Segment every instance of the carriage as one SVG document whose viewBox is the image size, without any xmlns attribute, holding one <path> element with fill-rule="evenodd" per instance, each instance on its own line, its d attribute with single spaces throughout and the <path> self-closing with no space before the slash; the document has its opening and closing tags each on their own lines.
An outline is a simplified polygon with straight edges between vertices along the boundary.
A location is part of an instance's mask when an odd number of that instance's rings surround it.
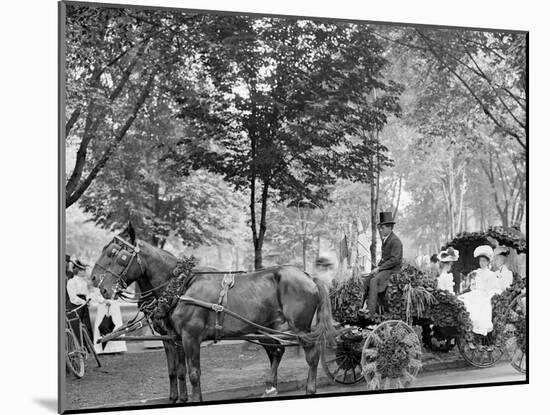
<svg viewBox="0 0 550 415">
<path fill-rule="evenodd" d="M 492 298 L 494 330 L 485 337 L 472 332 L 472 325 L 463 303 L 453 294 L 436 288 L 435 280 L 413 265 L 405 264 L 401 271 L 392 277 L 386 291 L 379 295 L 380 308 L 374 318 L 376 325 L 366 324 L 357 311 L 360 306 L 363 289 L 361 280 L 357 277 L 347 280 L 332 290 L 331 299 L 334 318 L 342 323 L 348 330 L 339 335 L 334 346 L 326 349 L 322 361 L 324 369 L 334 382 L 345 384 L 354 384 L 366 380 L 368 389 L 382 389 L 404 387 L 411 384 L 421 368 L 421 357 L 422 347 L 433 352 L 446 353 L 456 348 L 468 364 L 479 368 L 492 367 L 505 355 L 514 368 L 524 374 L 527 366 L 525 324 L 526 281 L 515 271 L 513 284 L 504 292 Z M 525 238 L 516 231 L 498 227 L 493 227 L 484 232 L 462 233 L 442 248 L 452 246 L 461 252 L 460 260 L 453 269 L 458 295 L 467 285 L 470 273 L 476 266 L 472 260 L 475 248 L 481 245 L 498 244 L 510 247 L 516 256 L 526 253 Z"/>
<path fill-rule="evenodd" d="M 193 389 L 192 400 L 201 400 L 200 379 L 200 341 L 238 339 L 260 344 L 265 348 L 271 363 L 271 376 L 266 382 L 266 396 L 276 395 L 277 371 L 285 346 L 303 345 L 310 370 L 305 393 L 315 393 L 317 366 L 319 359 L 328 376 L 337 383 L 350 384 L 366 381 L 367 389 L 392 389 L 410 386 L 421 368 L 422 342 L 428 349 L 445 352 L 457 347 L 467 362 L 478 367 L 491 367 L 506 353 L 510 356 L 514 367 L 525 372 L 525 337 L 524 280 L 517 277 L 513 286 L 495 300 L 494 310 L 500 312 L 493 336 L 474 336 L 468 313 L 463 304 L 455 295 L 435 288 L 435 281 L 425 273 L 411 265 L 405 265 L 400 272 L 392 277 L 387 289 L 379 295 L 381 307 L 375 318 L 376 326 L 362 320 L 356 311 L 361 307 L 362 285 L 359 279 L 350 279 L 330 290 L 326 286 L 295 267 L 275 267 L 250 273 L 217 271 L 213 269 L 198 270 L 191 259 L 177 259 L 166 255 L 160 260 L 158 249 L 136 240 L 133 228 L 129 227 L 106 246 L 92 273 L 92 279 L 104 295 L 118 294 L 124 298 L 128 282 L 137 281 L 142 289 L 142 297 L 139 301 L 144 315 L 140 320 L 133 320 L 112 334 L 103 337 L 101 341 L 132 340 L 129 334 L 147 319 L 160 335 L 149 338 L 163 340 L 167 354 L 170 383 L 170 400 L 183 402 L 187 400 L 185 372 L 186 366 Z M 280 317 L 291 318 L 291 327 L 284 329 L 275 324 Z M 498 232 L 492 232 L 490 237 L 502 243 L 510 241 Z M 272 317 L 270 324 L 261 323 L 258 316 L 266 317 L 266 313 Z M 475 243 L 486 243 L 487 235 L 479 233 Z M 269 294 L 270 286 L 252 287 L 267 282 L 276 289 Z M 153 281 L 152 275 L 163 275 L 164 280 Z M 245 295 L 261 296 L 255 299 L 238 298 Z M 314 314 L 318 320 L 310 330 Z M 183 342 L 183 348 L 173 342 Z M 237 280 L 234 274 L 243 274 Z M 227 295 L 234 285 L 233 294 Z"/>
</svg>

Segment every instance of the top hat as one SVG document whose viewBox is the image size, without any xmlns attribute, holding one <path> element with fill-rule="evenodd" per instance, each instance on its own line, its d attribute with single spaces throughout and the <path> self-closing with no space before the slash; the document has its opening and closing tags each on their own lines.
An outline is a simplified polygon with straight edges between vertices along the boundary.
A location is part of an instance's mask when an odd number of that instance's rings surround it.
<svg viewBox="0 0 550 415">
<path fill-rule="evenodd" d="M 83 263 L 78 259 L 75 261 L 73 261 L 74 266 L 79 269 L 82 270 L 86 269 L 88 265 L 87 265 Z"/>
<path fill-rule="evenodd" d="M 71 262 L 71 258 L 69 254 L 66 254 L 65 257 L 65 262 Z"/>
<path fill-rule="evenodd" d="M 392 212 L 380 212 L 379 215 L 380 216 L 379 225 L 393 224 L 397 223 L 394 220 Z"/>
</svg>

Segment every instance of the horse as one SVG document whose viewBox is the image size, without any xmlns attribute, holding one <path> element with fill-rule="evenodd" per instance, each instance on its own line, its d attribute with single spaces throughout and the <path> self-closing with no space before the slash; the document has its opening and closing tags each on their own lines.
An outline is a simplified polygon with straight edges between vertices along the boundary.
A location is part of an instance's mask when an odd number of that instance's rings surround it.
<svg viewBox="0 0 550 415">
<path fill-rule="evenodd" d="M 305 394 L 316 394 L 317 369 L 321 350 L 326 341 L 331 342 L 337 333 L 333 326 L 328 289 L 326 283 L 293 266 L 283 265 L 241 274 L 236 277 L 234 285 L 227 294 L 225 308 L 249 320 L 245 322 L 226 314 L 223 323 L 223 338 L 240 338 L 248 334 L 258 333 L 257 325 L 278 331 L 290 330 L 302 344 L 309 369 Z M 104 247 L 92 271 L 92 280 L 106 299 L 114 298 L 132 282 L 136 282 L 141 290 L 152 292 L 156 297 L 160 296 L 178 262 L 175 256 L 142 240 L 137 240 L 134 229 L 131 223 Z M 170 402 L 202 402 L 200 358 L 200 343 L 209 340 L 218 340 L 220 333 L 216 328 L 216 313 L 211 309 L 180 301 L 169 313 L 162 325 L 173 340 L 164 340 L 170 386 Z M 185 296 L 213 304 L 218 303 L 223 275 L 208 270 L 196 274 L 185 291 Z M 271 336 L 260 339 L 270 361 L 270 369 L 267 376 L 264 396 L 277 396 L 277 370 L 284 352 L 284 346 L 275 338 Z M 191 393 L 188 397 L 186 373 L 191 385 Z M 314 315 L 317 323 L 312 327 Z"/>
</svg>

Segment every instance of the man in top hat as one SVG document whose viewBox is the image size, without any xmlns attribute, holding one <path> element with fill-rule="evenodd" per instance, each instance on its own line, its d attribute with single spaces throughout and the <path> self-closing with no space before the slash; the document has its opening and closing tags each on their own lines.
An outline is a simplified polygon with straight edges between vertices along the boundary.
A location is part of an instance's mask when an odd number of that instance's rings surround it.
<svg viewBox="0 0 550 415">
<path fill-rule="evenodd" d="M 378 225 L 380 236 L 382 240 L 382 257 L 378 264 L 365 279 L 366 290 L 364 298 L 368 298 L 368 311 L 363 307 L 361 313 L 365 318 L 375 313 L 377 309 L 378 293 L 384 291 L 388 284 L 391 275 L 396 273 L 401 269 L 403 254 L 403 250 L 402 243 L 393 230 L 395 223 L 392 212 L 380 212 L 380 220 Z"/>
</svg>

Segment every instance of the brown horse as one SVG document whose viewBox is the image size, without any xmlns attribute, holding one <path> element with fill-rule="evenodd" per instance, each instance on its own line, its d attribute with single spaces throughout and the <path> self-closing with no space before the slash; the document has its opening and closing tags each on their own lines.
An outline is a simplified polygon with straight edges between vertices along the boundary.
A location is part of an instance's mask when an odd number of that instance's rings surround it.
<svg viewBox="0 0 550 415">
<path fill-rule="evenodd" d="M 293 266 L 280 266 L 239 275 L 236 279 L 234 287 L 228 292 L 226 308 L 254 323 L 274 330 L 288 330 L 297 333 L 302 342 L 309 368 L 306 394 L 316 393 L 316 376 L 322 340 L 331 340 L 334 336 L 328 291 L 324 283 Z M 105 246 L 92 271 L 92 279 L 105 298 L 113 298 L 122 288 L 136 281 L 141 291 L 152 290 L 156 296 L 161 294 L 163 285 L 170 279 L 178 259 L 168 252 L 136 239 L 134 231 L 130 223 L 125 230 Z M 188 399 L 186 383 L 186 367 L 192 388 L 190 401 L 201 401 L 200 370 L 200 345 L 202 341 L 215 339 L 216 313 L 212 310 L 179 301 L 164 323 L 169 334 L 175 337 L 176 341 L 164 341 L 170 382 L 170 400 L 184 402 Z M 211 303 L 218 303 L 223 274 L 198 274 L 185 292 L 185 296 Z M 261 340 L 271 362 L 271 368 L 267 377 L 265 397 L 277 395 L 277 370 L 285 349 L 277 339 L 267 337 Z M 235 338 L 258 331 L 256 327 L 226 314 L 223 323 L 223 338 Z M 318 317 L 313 331 L 311 326 L 315 313 Z"/>
</svg>

